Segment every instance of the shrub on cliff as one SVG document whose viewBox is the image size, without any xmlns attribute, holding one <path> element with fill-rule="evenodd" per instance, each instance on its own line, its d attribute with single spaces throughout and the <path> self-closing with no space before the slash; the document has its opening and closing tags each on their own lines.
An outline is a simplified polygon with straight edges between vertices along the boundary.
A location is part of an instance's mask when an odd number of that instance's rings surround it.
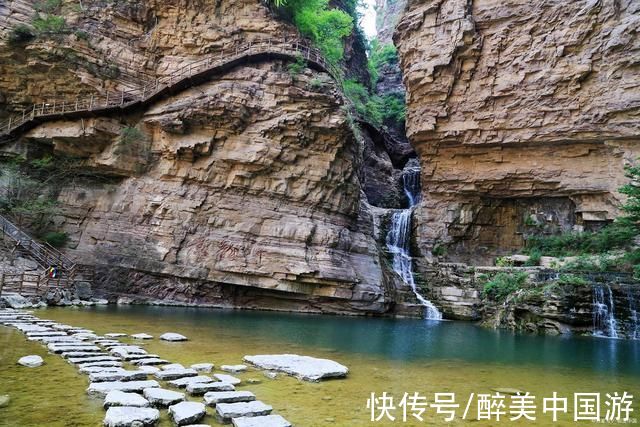
<svg viewBox="0 0 640 427">
<path fill-rule="evenodd" d="M 511 294 L 525 287 L 529 275 L 525 272 L 516 272 L 514 273 L 500 272 L 484 284 L 482 295 L 486 298 L 498 301 L 503 301 Z"/>
<path fill-rule="evenodd" d="M 273 5 L 283 10 L 293 22 L 303 36 L 308 37 L 323 54 L 329 62 L 336 64 L 342 59 L 344 54 L 343 39 L 351 34 L 354 26 L 354 20 L 349 14 L 339 9 L 329 8 L 329 0 L 269 0 Z"/>
<path fill-rule="evenodd" d="M 25 43 L 33 39 L 35 35 L 32 29 L 24 24 L 20 24 L 13 28 L 9 33 L 8 40 L 10 44 L 18 44 Z"/>
</svg>

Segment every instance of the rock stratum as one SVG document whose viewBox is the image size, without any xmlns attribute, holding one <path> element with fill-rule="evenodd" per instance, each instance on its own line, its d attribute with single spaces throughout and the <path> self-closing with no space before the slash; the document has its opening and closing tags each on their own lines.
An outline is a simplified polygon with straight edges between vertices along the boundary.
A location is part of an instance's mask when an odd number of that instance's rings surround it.
<svg viewBox="0 0 640 427">
<path fill-rule="evenodd" d="M 601 226 L 617 216 L 622 197 L 616 190 L 626 182 L 623 168 L 640 156 L 638 141 L 640 133 L 640 37 L 640 5 L 633 1 L 576 1 L 572 2 L 464 0 L 410 0 L 393 37 L 399 50 L 407 94 L 407 133 L 422 163 L 423 200 L 415 214 L 417 246 L 426 257 L 436 246 L 446 247 L 447 260 L 481 264 L 502 253 L 522 248 L 525 227 L 534 225 L 548 231 L 587 230 Z"/>
<path fill-rule="evenodd" d="M 363 193 L 364 160 L 365 142 L 355 136 L 336 84 L 327 73 L 309 70 L 293 75 L 282 58 L 250 62 L 135 111 L 80 119 L 45 122 L 1 148 L 4 154 L 37 158 L 45 155 L 64 156 L 77 160 L 81 175 L 56 189 L 60 212 L 55 219 L 56 227 L 71 236 L 67 252 L 80 262 L 97 267 L 95 291 L 114 298 L 125 295 L 129 301 L 157 301 L 346 314 L 383 313 L 392 310 L 396 292 L 410 294 L 384 266 L 384 255 L 378 234 L 379 222 Z M 296 37 L 295 30 L 272 14 L 261 2 L 245 0 L 202 2 L 181 0 L 166 2 L 94 2 L 80 10 L 64 1 L 62 7 L 68 23 L 78 30 L 59 39 L 38 38 L 18 47 L 6 42 L 6 37 L 17 24 L 28 23 L 34 12 L 32 1 L 13 1 L 0 7 L 4 43 L 0 45 L 0 90 L 3 114 L 19 112 L 27 104 L 48 100 L 47 95 L 80 96 L 93 90 L 125 90 L 140 80 L 161 77 L 193 61 L 241 43 L 267 37 Z M 389 155 L 382 153 L 382 167 L 389 168 Z"/>
</svg>

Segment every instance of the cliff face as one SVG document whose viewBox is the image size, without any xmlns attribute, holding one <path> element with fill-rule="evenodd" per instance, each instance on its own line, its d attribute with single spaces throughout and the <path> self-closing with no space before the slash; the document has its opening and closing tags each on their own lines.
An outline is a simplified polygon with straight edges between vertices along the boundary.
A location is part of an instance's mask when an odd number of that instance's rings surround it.
<svg viewBox="0 0 640 427">
<path fill-rule="evenodd" d="M 58 191 L 61 210 L 55 225 L 71 235 L 70 252 L 80 262 L 97 265 L 99 290 L 107 294 L 244 307 L 344 313 L 381 313 L 390 310 L 397 279 L 383 270 L 377 226 L 361 187 L 364 144 L 354 136 L 334 81 L 326 74 L 309 70 L 293 75 L 282 60 L 273 59 L 239 66 L 212 80 L 187 89 L 132 113 L 41 124 L 1 150 L 31 156 L 48 154 L 75 156 L 85 177 L 69 182 Z M 125 89 L 143 75 L 161 76 L 205 54 L 214 54 L 237 43 L 261 38 L 293 36 L 293 29 L 275 19 L 261 3 L 247 0 L 209 2 L 181 1 L 170 2 L 110 3 L 72 15 L 68 20 L 90 36 L 65 35 L 78 61 L 61 75 L 61 81 L 44 82 L 45 67 L 39 55 L 60 42 L 37 40 L 20 47 L 1 45 L 1 53 L 12 60 L 3 63 L 2 75 L 32 73 L 33 82 L 16 84 L 16 77 L 0 80 L 6 110 L 19 111 L 22 102 L 40 101 L 39 93 L 80 93 L 85 87 Z M 118 65 L 119 71 L 107 79 L 93 73 L 91 64 Z M 15 1 L 3 13 L 16 17 Z M 40 80 L 39 90 L 26 90 L 24 85 L 36 87 Z"/>
<path fill-rule="evenodd" d="M 640 155 L 638 142 L 640 134 L 640 37 L 640 4 L 629 0 L 611 2 L 589 1 L 568 2 L 464 0 L 413 0 L 408 5 L 395 34 L 408 95 L 407 132 L 423 166 L 423 201 L 416 213 L 418 246 L 426 256 L 435 246 L 446 245 L 449 260 L 482 263 L 501 251 L 509 251 L 522 247 L 522 231 L 534 221 L 539 227 L 561 230 L 596 228 L 617 216 L 621 198 L 616 189 L 625 182 L 623 167 Z"/>
</svg>

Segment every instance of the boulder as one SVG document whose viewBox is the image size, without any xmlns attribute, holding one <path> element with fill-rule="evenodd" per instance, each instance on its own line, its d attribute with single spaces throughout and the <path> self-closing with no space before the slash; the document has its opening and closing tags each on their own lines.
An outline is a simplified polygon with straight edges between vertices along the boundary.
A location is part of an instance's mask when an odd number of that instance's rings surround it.
<svg viewBox="0 0 640 427">
<path fill-rule="evenodd" d="M 214 406 L 219 403 L 227 403 L 246 402 L 253 401 L 257 398 L 255 396 L 252 392 L 246 391 L 228 391 L 226 392 L 209 392 L 205 393 L 204 398 L 205 403 L 210 406 Z"/>
<path fill-rule="evenodd" d="M 203 418 L 206 414 L 206 408 L 204 404 L 197 402 L 181 402 L 169 407 L 169 414 L 177 426 L 183 426 L 197 422 Z"/>
<path fill-rule="evenodd" d="M 154 426 L 159 421 L 160 415 L 159 410 L 151 408 L 131 407 L 121 406 L 123 407 L 111 407 L 108 409 L 103 423 L 105 427 L 145 427 Z"/>
<path fill-rule="evenodd" d="M 183 393 L 173 391 L 160 388 L 148 388 L 143 391 L 144 396 L 153 406 L 160 407 L 167 407 L 183 401 L 185 400 L 185 394 Z"/>
<path fill-rule="evenodd" d="M 0 395 L 0 408 L 3 408 L 8 406 L 10 402 L 10 396 L 8 395 Z"/>
<path fill-rule="evenodd" d="M 272 411 L 272 407 L 260 401 L 253 401 L 249 402 L 225 403 L 220 403 L 216 405 L 216 416 L 221 423 L 229 423 L 233 418 L 244 417 L 255 417 L 263 415 L 269 415 Z"/>
<path fill-rule="evenodd" d="M 0 299 L 0 301 L 4 302 L 6 306 L 16 309 L 30 308 L 34 306 L 27 299 L 22 296 L 18 294 L 4 294 Z"/>
<path fill-rule="evenodd" d="M 236 427 L 290 427 L 293 425 L 290 423 L 280 415 L 265 415 L 267 416 L 247 417 L 240 417 L 232 419 L 233 426 Z"/>
<path fill-rule="evenodd" d="M 187 337 L 177 333 L 173 333 L 169 332 L 170 333 L 165 333 L 160 336 L 160 339 L 166 341 L 174 342 L 181 341 L 186 341 Z"/>
<path fill-rule="evenodd" d="M 115 406 L 142 407 L 149 407 L 150 403 L 145 398 L 140 395 L 136 393 L 130 393 L 124 392 L 117 390 L 113 390 L 106 395 L 103 405 L 105 409 Z"/>
<path fill-rule="evenodd" d="M 197 363 L 199 364 L 194 364 L 190 366 L 193 369 L 199 372 L 208 373 L 212 371 L 214 367 L 214 364 L 210 363 Z"/>
<path fill-rule="evenodd" d="M 263 369 L 283 372 L 306 381 L 318 381 L 328 378 L 336 378 L 345 377 L 348 373 L 348 368 L 336 362 L 330 360 L 292 354 L 282 354 L 280 355 L 267 355 L 245 356 L 244 360 L 249 363 Z"/>
<path fill-rule="evenodd" d="M 40 356 L 36 355 L 28 355 L 30 356 L 25 356 L 19 359 L 17 363 L 23 366 L 33 368 L 41 366 L 44 364 L 44 360 Z"/>
</svg>

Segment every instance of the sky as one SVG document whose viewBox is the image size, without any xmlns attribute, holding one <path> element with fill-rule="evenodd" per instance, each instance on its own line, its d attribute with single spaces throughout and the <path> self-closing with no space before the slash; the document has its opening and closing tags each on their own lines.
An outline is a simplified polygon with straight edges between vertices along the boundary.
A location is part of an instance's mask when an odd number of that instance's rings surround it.
<svg viewBox="0 0 640 427">
<path fill-rule="evenodd" d="M 364 6 L 360 8 L 360 11 L 363 15 L 360 24 L 364 32 L 368 39 L 371 39 L 377 36 L 376 25 L 376 13 L 374 8 L 375 4 L 375 0 L 365 0 L 362 2 Z"/>
</svg>

